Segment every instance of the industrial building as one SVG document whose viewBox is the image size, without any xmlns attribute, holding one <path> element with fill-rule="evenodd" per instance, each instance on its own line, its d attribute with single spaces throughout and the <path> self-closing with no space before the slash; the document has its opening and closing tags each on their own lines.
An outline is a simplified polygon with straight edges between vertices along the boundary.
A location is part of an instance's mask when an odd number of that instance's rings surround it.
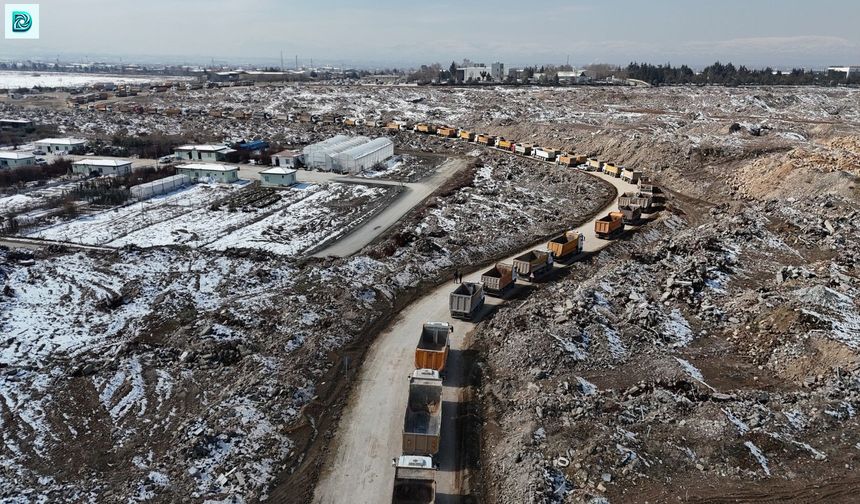
<svg viewBox="0 0 860 504">
<path fill-rule="evenodd" d="M 283 167 L 274 167 L 260 172 L 263 186 L 275 187 L 280 186 L 289 186 L 296 183 L 296 170 Z"/>
<path fill-rule="evenodd" d="M 457 68 L 456 71 L 456 79 L 461 82 L 476 81 L 482 81 L 491 75 L 491 69 L 483 65 L 479 65 L 477 66 L 472 66 Z"/>
<path fill-rule="evenodd" d="M 238 180 L 238 167 L 227 165 L 200 163 L 191 163 L 191 164 L 177 165 L 176 170 L 178 175 L 186 175 L 192 182 L 213 182 L 230 183 Z"/>
<path fill-rule="evenodd" d="M 48 138 L 33 142 L 36 147 L 44 150 L 48 153 L 60 154 L 70 152 L 77 148 L 82 148 L 86 146 L 88 142 L 84 139 L 68 138 Z"/>
<path fill-rule="evenodd" d="M 302 155 L 301 153 L 289 150 L 283 150 L 271 156 L 271 164 L 276 167 L 281 167 L 296 168 L 299 164 Z"/>
<path fill-rule="evenodd" d="M 190 178 L 186 175 L 174 175 L 169 177 L 134 186 L 129 189 L 133 197 L 141 200 L 168 193 L 191 183 Z"/>
<path fill-rule="evenodd" d="M 184 145 L 174 149 L 174 154 L 177 160 L 183 161 L 192 161 L 208 163 L 213 163 L 226 161 L 226 155 L 237 151 L 224 145 Z"/>
<path fill-rule="evenodd" d="M 505 65 L 500 62 L 496 62 L 491 65 L 491 72 L 490 72 L 492 80 L 496 82 L 504 82 L 506 74 L 505 73 Z"/>
<path fill-rule="evenodd" d="M 857 76 L 860 72 L 860 66 L 832 66 L 827 69 L 828 72 L 838 72 L 846 74 L 846 80 Z"/>
<path fill-rule="evenodd" d="M 72 163 L 72 173 L 88 176 L 117 175 L 126 175 L 131 173 L 133 164 L 129 161 L 102 159 L 86 159 Z"/>
<path fill-rule="evenodd" d="M 0 168 L 15 168 L 25 166 L 36 165 L 35 156 L 29 152 L 7 151 L 0 151 Z"/>
<path fill-rule="evenodd" d="M 351 148 L 367 143 L 369 140 L 367 137 L 359 136 L 354 137 L 345 135 L 338 135 L 330 139 L 307 146 L 303 150 L 303 160 L 306 167 L 316 169 L 327 171 L 332 171 L 334 167 L 334 156 Z"/>
<path fill-rule="evenodd" d="M 334 155 L 334 171 L 353 174 L 361 172 L 368 169 L 389 159 L 394 155 L 394 144 L 389 138 L 378 138 L 368 142 L 358 145 Z"/>
</svg>

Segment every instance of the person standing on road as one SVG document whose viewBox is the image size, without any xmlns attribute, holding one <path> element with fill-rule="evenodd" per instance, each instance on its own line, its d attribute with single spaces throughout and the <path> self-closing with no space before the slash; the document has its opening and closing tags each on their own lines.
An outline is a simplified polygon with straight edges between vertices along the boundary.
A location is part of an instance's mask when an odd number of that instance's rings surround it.
<svg viewBox="0 0 860 504">
<path fill-rule="evenodd" d="M 456 283 L 460 283 L 461 279 L 461 275 L 459 271 L 460 270 L 455 270 L 454 275 L 455 284 Z"/>
</svg>

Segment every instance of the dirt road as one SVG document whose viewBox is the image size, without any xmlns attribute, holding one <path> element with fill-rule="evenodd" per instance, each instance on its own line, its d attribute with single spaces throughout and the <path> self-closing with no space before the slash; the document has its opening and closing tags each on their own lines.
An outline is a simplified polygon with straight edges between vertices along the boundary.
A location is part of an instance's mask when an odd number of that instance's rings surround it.
<svg viewBox="0 0 860 504">
<path fill-rule="evenodd" d="M 451 322 L 454 328 L 443 398 L 443 418 L 442 445 L 438 457 L 437 490 L 439 503 L 458 502 L 463 492 L 460 483 L 464 477 L 457 440 L 459 436 L 456 409 L 463 391 L 465 362 L 462 357 L 464 336 L 476 326 L 472 323 L 450 319 L 448 308 L 449 293 L 454 287 L 451 282 L 434 290 L 402 311 L 397 319 L 375 340 L 357 377 L 357 383 L 343 412 L 326 464 L 326 471 L 320 475 L 313 501 L 320 504 L 335 504 L 344 502 L 367 503 L 386 502 L 390 500 L 393 478 L 392 459 L 400 455 L 402 423 L 407 397 L 407 379 L 414 367 L 414 350 L 423 323 L 430 321 Z M 612 203 L 597 216 L 578 228 L 586 236 L 585 252 L 594 252 L 607 246 L 610 242 L 596 239 L 593 230 L 594 221 L 610 210 L 617 208 L 617 203 Z M 603 175 L 596 175 L 611 183 L 621 193 L 635 189 L 634 185 Z M 480 281 L 481 270 L 464 276 L 465 281 Z M 488 297 L 485 312 L 501 302 Z M 504 262 L 510 262 L 525 249 L 513 255 Z"/>
</svg>

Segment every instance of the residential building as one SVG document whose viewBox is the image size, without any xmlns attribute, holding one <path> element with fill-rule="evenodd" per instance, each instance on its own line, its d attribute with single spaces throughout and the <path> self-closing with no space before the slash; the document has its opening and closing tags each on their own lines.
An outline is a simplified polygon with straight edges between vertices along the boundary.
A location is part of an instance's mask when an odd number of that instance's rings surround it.
<svg viewBox="0 0 860 504">
<path fill-rule="evenodd" d="M 494 82 L 503 82 L 505 79 L 505 68 L 504 64 L 500 62 L 495 62 L 497 63 L 492 63 L 491 68 L 491 77 Z"/>
<path fill-rule="evenodd" d="M 16 168 L 22 166 L 28 166 L 36 164 L 34 155 L 30 152 L 8 151 L 0 151 L 0 168 Z"/>
<path fill-rule="evenodd" d="M 224 145 L 213 145 L 184 145 L 174 149 L 174 154 L 177 160 L 200 162 L 207 163 L 214 163 L 226 161 L 226 155 L 237 151 Z"/>
<path fill-rule="evenodd" d="M 296 170 L 283 167 L 274 167 L 260 172 L 263 186 L 289 186 L 296 183 Z"/>
<path fill-rule="evenodd" d="M 130 174 L 132 170 L 132 165 L 130 161 L 103 159 L 86 159 L 72 163 L 72 173 L 88 176 L 117 175 L 119 176 Z"/>
<path fill-rule="evenodd" d="M 177 174 L 182 175 L 186 175 L 192 182 L 213 182 L 230 183 L 238 180 L 238 167 L 228 165 L 201 163 L 182 164 L 176 167 Z"/>
<path fill-rule="evenodd" d="M 72 138 L 47 138 L 34 142 L 35 146 L 44 150 L 48 153 L 57 154 L 69 153 L 77 148 L 83 148 L 88 144 L 87 140 Z"/>
</svg>

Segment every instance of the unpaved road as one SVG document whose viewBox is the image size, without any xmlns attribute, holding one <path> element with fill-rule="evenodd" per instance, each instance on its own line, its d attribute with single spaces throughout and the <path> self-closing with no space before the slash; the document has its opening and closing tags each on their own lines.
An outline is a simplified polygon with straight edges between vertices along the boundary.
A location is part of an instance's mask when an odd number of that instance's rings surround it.
<svg viewBox="0 0 860 504">
<path fill-rule="evenodd" d="M 428 321 L 451 322 L 454 328 L 443 396 L 442 444 L 437 459 L 437 503 L 459 502 L 464 490 L 460 484 L 464 476 L 460 463 L 456 414 L 457 405 L 463 392 L 464 377 L 463 346 L 464 336 L 475 327 L 474 323 L 452 320 L 448 311 L 449 294 L 454 287 L 452 283 L 445 283 L 404 309 L 390 326 L 377 337 L 369 350 L 342 416 L 326 462 L 315 491 L 313 502 L 324 504 L 390 502 L 393 481 L 392 459 L 400 455 L 403 416 L 408 395 L 407 380 L 414 368 L 414 351 L 422 324 Z M 594 252 L 607 246 L 610 242 L 597 239 L 593 231 L 594 221 L 617 207 L 617 200 L 576 230 L 585 234 L 585 252 Z M 603 175 L 596 175 L 611 183 L 621 193 L 637 189 L 634 185 Z M 482 270 L 463 276 L 466 281 L 479 281 Z M 488 297 L 485 312 L 503 301 Z M 513 254 L 508 261 L 532 248 Z"/>
</svg>

